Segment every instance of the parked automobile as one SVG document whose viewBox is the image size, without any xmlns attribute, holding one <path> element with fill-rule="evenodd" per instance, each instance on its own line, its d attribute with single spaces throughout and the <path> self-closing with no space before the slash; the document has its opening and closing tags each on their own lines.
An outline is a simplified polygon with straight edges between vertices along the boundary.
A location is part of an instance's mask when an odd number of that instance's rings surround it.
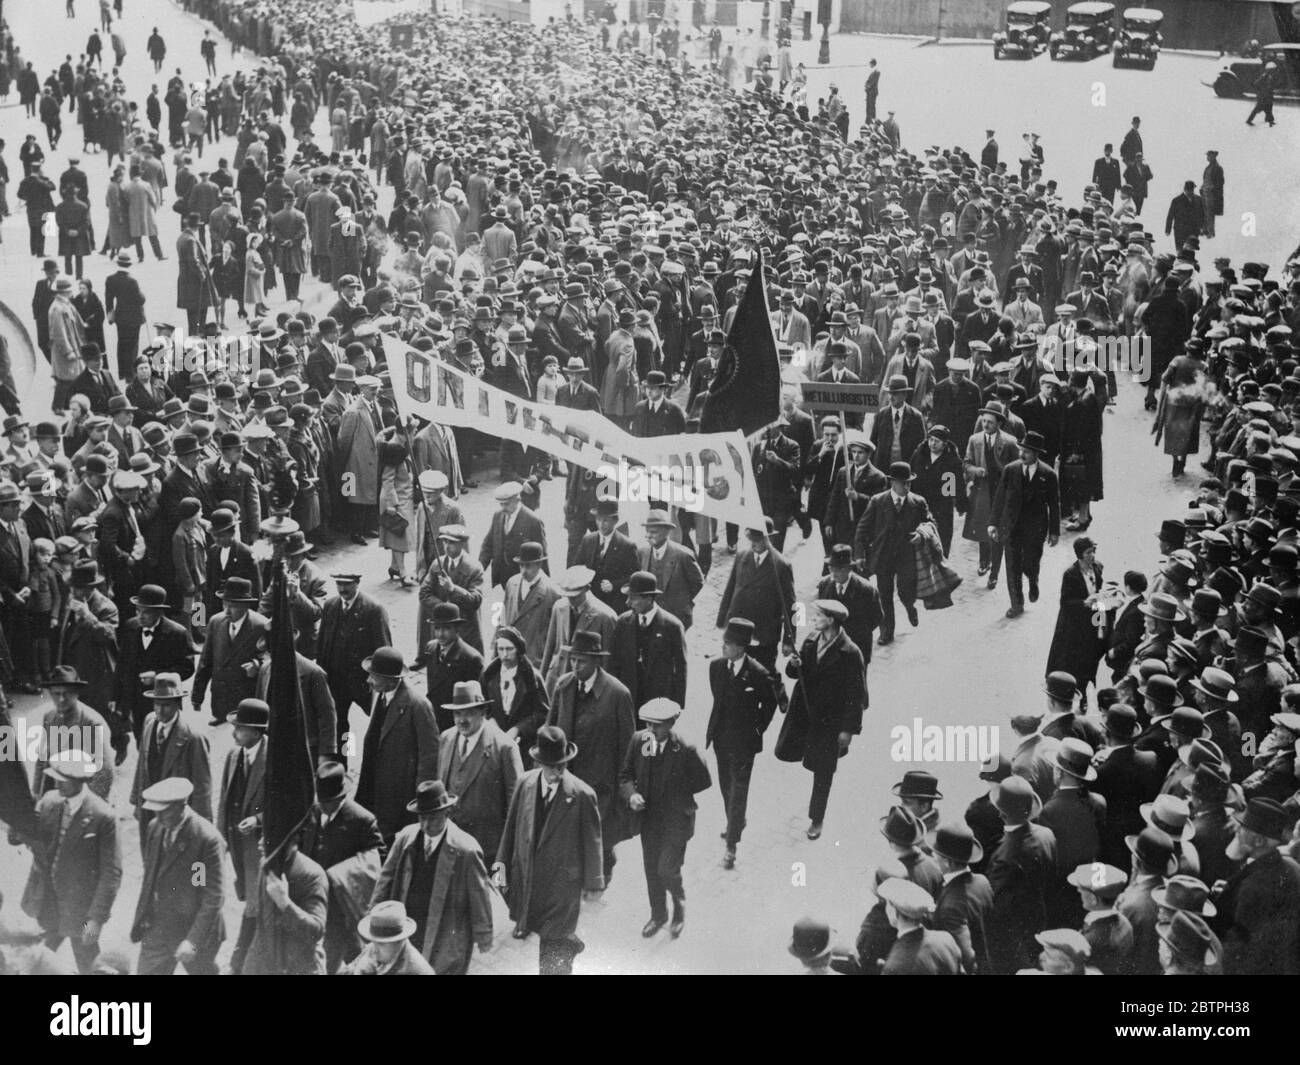
<svg viewBox="0 0 1300 1065">
<path fill-rule="evenodd" d="M 1255 84 L 1266 67 L 1271 65 L 1275 71 L 1274 93 L 1276 98 L 1300 99 L 1300 81 L 1295 70 L 1300 64 L 1300 44 L 1278 44 L 1264 45 L 1256 58 L 1242 58 L 1232 60 L 1221 70 L 1212 86 L 1217 96 L 1224 98 L 1246 98 L 1255 96 Z"/>
<path fill-rule="evenodd" d="M 1067 10 L 1067 24 L 1065 30 L 1053 33 L 1050 40 L 1049 48 L 1052 59 L 1076 59 L 1089 60 L 1111 50 L 1114 40 L 1114 4 L 1089 1 L 1071 5 Z"/>
<path fill-rule="evenodd" d="M 1156 9 L 1135 7 L 1124 9 L 1121 18 L 1121 27 L 1113 44 L 1113 66 L 1117 68 L 1130 65 L 1141 67 L 1150 70 L 1154 68 L 1162 42 L 1160 27 L 1164 19 L 1164 14 Z"/>
<path fill-rule="evenodd" d="M 1006 22 L 1005 29 L 993 34 L 994 58 L 1033 58 L 1045 51 L 1051 34 L 1050 27 L 1052 5 L 1044 0 L 1018 0 L 1008 5 L 1005 12 Z"/>
</svg>

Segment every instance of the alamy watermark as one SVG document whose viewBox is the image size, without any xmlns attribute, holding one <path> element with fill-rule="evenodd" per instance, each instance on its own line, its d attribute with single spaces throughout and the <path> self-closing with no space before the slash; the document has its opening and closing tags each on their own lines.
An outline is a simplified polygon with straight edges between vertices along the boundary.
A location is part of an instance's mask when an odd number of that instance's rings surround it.
<svg viewBox="0 0 1300 1065">
<path fill-rule="evenodd" d="M 630 464 L 621 457 L 617 466 L 603 464 L 596 471 L 601 480 L 596 489 L 597 499 L 615 499 L 630 503 L 655 502 L 675 506 L 690 512 L 699 512 L 703 506 L 703 499 L 707 491 L 705 483 L 705 468 L 695 465 L 647 466 Z"/>
<path fill-rule="evenodd" d="M 890 729 L 890 758 L 896 762 L 969 763 L 985 763 L 1000 752 L 1000 728 L 996 726 L 926 724 L 922 718 L 914 717 L 909 725 L 899 724 Z"/>
<path fill-rule="evenodd" d="M 1130 335 L 1096 335 L 1049 343 L 1046 358 L 1058 375 L 1067 375 L 1075 371 L 1099 371 L 1120 374 L 1131 374 L 1135 382 L 1149 383 L 1152 370 L 1151 338 L 1144 334 Z"/>
</svg>

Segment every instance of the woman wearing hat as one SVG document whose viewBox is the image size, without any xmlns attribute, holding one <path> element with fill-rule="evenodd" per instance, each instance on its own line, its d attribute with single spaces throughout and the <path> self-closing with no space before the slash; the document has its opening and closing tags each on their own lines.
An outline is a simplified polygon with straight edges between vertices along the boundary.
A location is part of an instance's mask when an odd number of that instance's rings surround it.
<svg viewBox="0 0 1300 1065">
<path fill-rule="evenodd" d="M 494 640 L 495 656 L 483 670 L 482 681 L 484 696 L 491 702 L 490 715 L 510 739 L 518 743 L 525 770 L 533 767 L 529 753 L 537 730 L 545 722 L 549 709 L 549 701 L 541 673 L 529 658 L 524 639 L 519 630 L 509 625 L 503 625 L 497 630 Z"/>
<path fill-rule="evenodd" d="M 406 428 L 398 425 L 381 430 L 377 438 L 380 483 L 379 496 L 380 548 L 389 550 L 392 556 L 387 575 L 403 588 L 411 586 L 415 581 L 405 573 L 405 556 L 412 549 L 408 531 L 414 518 L 413 502 L 414 471 Z"/>
<path fill-rule="evenodd" d="M 816 600 L 811 620 L 815 631 L 807 636 L 800 651 L 789 656 L 785 672 L 796 684 L 775 749 L 778 760 L 800 763 L 814 775 L 809 811 L 808 839 L 820 838 L 837 762 L 847 753 L 853 736 L 861 731 L 862 712 L 867 705 L 866 670 L 860 651 L 841 629 L 848 611 L 838 600 Z"/>
<path fill-rule="evenodd" d="M 1086 705 L 1088 686 L 1095 686 L 1097 669 L 1106 650 L 1106 612 L 1111 604 L 1103 587 L 1102 566 L 1096 560 L 1096 543 L 1088 537 L 1079 537 L 1073 544 L 1076 561 L 1063 573 L 1058 615 L 1047 662 L 1046 673 L 1061 671 L 1074 676 Z"/>
<path fill-rule="evenodd" d="M 945 558 L 950 553 L 954 524 L 954 512 L 964 514 L 967 508 L 966 483 L 962 459 L 945 425 L 936 423 L 929 427 L 925 443 L 916 448 L 909 460 L 914 476 L 912 491 L 926 500 L 936 523 Z"/>
</svg>

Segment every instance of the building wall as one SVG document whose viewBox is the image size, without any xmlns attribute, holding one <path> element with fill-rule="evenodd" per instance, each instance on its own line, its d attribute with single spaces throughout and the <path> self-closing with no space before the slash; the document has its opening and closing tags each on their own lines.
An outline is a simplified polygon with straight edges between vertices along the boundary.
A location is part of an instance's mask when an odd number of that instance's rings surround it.
<svg viewBox="0 0 1300 1065">
<path fill-rule="evenodd" d="M 915 35 L 931 37 L 969 37 L 988 38 L 1002 25 L 1005 3 L 1000 0 L 844 0 L 841 22 L 841 31 Z M 1270 4 L 1231 0 L 1152 0 L 1141 5 L 1165 11 L 1166 18 L 1162 29 L 1165 47 L 1216 51 L 1237 49 L 1252 37 L 1266 44 L 1279 40 Z M 1063 28 L 1070 0 L 1053 0 L 1053 29 Z"/>
</svg>

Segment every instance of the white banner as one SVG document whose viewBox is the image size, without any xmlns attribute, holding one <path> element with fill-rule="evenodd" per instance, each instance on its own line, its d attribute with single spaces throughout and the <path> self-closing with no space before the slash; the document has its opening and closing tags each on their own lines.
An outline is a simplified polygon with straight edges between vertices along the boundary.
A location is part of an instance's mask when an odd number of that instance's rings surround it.
<svg viewBox="0 0 1300 1065">
<path fill-rule="evenodd" d="M 739 430 L 703 435 L 693 434 L 656 438 L 636 438 L 595 412 L 541 404 L 516 397 L 409 345 L 394 336 L 381 337 L 399 411 L 404 418 L 413 415 L 447 426 L 465 427 L 514 440 L 601 474 L 607 482 L 597 493 L 636 504 L 655 500 L 743 527 L 763 527 L 763 513 L 759 504 L 749 448 Z"/>
<path fill-rule="evenodd" d="M 357 23 L 364 28 L 400 15 L 419 13 L 430 10 L 429 0 L 354 0 L 353 7 Z"/>
</svg>

